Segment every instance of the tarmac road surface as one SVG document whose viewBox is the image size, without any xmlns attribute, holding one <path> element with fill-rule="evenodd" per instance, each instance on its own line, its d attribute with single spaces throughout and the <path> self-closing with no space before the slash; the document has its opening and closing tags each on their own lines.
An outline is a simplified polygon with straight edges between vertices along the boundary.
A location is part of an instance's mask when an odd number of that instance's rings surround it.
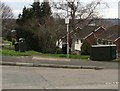
<svg viewBox="0 0 120 91">
<path fill-rule="evenodd" d="M 29 67 L 11 66 L 2 66 L 2 88 L 5 89 L 118 89 L 118 69 L 107 69 L 99 70 L 81 69 L 71 69 L 55 68 L 33 67 Z"/>
</svg>

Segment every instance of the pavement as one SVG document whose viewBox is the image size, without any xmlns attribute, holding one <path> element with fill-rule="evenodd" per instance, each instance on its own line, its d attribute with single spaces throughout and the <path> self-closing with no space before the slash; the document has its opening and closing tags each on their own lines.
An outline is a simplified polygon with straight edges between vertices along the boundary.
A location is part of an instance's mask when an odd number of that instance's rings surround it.
<svg viewBox="0 0 120 91">
<path fill-rule="evenodd" d="M 45 67 L 60 68 L 65 68 L 80 69 L 118 69 L 118 66 L 119 62 L 105 61 L 93 61 L 89 60 L 77 59 L 70 59 L 62 58 L 50 57 L 42 56 L 38 56 L 34 55 L 36 56 L 1 56 L 2 60 L 1 62 L 0 60 L 0 64 L 3 65 L 19 66 L 23 66 L 36 67 Z"/>
</svg>

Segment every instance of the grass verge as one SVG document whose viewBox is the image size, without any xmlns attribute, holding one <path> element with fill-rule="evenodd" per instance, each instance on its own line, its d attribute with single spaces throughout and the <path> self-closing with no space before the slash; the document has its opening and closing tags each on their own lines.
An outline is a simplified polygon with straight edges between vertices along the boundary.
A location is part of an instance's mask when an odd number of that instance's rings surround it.
<svg viewBox="0 0 120 91">
<path fill-rule="evenodd" d="M 14 49 L 14 44 L 13 46 L 11 41 L 4 40 L 2 41 L 6 44 L 10 44 L 10 46 L 3 46 L 3 48 L 8 49 Z"/>
<path fill-rule="evenodd" d="M 67 58 L 67 55 L 63 54 L 44 54 L 39 52 L 33 51 L 28 51 L 28 53 L 36 55 L 46 56 L 59 57 L 63 58 Z M 69 55 L 69 58 L 74 59 L 87 59 L 91 57 L 87 55 L 86 55 Z"/>
<path fill-rule="evenodd" d="M 120 59 L 115 59 L 111 61 L 118 61 L 119 63 Z"/>
<path fill-rule="evenodd" d="M 47 56 L 56 57 L 67 58 L 67 55 L 63 54 L 46 54 L 34 51 L 20 52 L 18 52 L 16 51 L 3 48 L 0 48 L 0 55 L 11 56 L 27 56 L 36 55 Z M 84 55 L 69 55 L 69 58 L 74 59 L 86 59 L 90 58 L 90 56 Z M 120 60 L 120 59 L 115 59 L 111 61 L 119 62 Z"/>
<path fill-rule="evenodd" d="M 12 50 L 1 48 L 0 49 L 0 55 L 13 56 L 31 56 L 31 54 L 27 52 L 19 52 Z"/>
</svg>

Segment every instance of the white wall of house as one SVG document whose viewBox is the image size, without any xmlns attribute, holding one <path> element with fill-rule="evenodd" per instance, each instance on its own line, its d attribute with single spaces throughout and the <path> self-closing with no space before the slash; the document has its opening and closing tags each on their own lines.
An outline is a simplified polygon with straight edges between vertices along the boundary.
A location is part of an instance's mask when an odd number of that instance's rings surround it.
<svg viewBox="0 0 120 91">
<path fill-rule="evenodd" d="M 75 50 L 80 51 L 81 51 L 81 47 L 82 45 L 81 40 L 76 40 L 75 45 Z M 60 48 L 62 48 L 62 44 L 63 44 L 65 43 L 60 40 L 59 41 L 60 42 L 59 47 Z M 57 40 L 56 45 L 58 45 L 58 41 Z"/>
<path fill-rule="evenodd" d="M 60 45 L 59 43 L 59 48 L 62 48 L 62 44 L 63 44 L 61 40 L 61 38 L 59 41 Z M 58 45 L 58 41 L 57 40 L 56 45 Z"/>
<path fill-rule="evenodd" d="M 75 50 L 80 51 L 81 51 L 81 47 L 82 45 L 81 40 L 76 40 L 75 45 Z"/>
</svg>

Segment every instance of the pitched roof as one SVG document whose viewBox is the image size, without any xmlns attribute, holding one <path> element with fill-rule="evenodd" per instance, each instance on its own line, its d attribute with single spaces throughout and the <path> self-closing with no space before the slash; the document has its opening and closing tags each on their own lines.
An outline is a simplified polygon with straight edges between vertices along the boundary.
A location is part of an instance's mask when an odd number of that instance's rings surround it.
<svg viewBox="0 0 120 91">
<path fill-rule="evenodd" d="M 119 36 L 120 37 L 118 34 L 120 33 L 120 29 L 119 31 L 120 27 L 120 25 L 115 25 L 109 28 L 104 32 L 97 37 L 100 39 L 112 40 L 116 40 Z"/>
<path fill-rule="evenodd" d="M 100 26 L 87 26 L 77 32 L 76 34 L 78 39 L 79 38 L 81 38 L 79 39 L 84 38 L 90 34 L 98 28 Z"/>
<path fill-rule="evenodd" d="M 119 36 L 115 41 L 118 41 L 120 38 Z"/>
</svg>

